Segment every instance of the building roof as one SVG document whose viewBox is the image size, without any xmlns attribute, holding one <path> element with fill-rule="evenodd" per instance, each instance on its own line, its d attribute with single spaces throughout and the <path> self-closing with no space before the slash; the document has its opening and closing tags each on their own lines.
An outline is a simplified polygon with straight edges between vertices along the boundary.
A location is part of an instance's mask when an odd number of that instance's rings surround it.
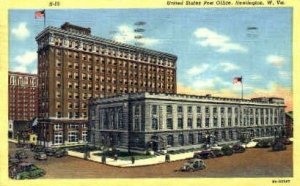
<svg viewBox="0 0 300 186">
<path fill-rule="evenodd" d="M 230 98 L 220 97 L 214 97 L 209 94 L 207 95 L 190 95 L 186 94 L 164 93 L 157 93 L 143 92 L 141 93 L 132 93 L 119 95 L 105 98 L 95 98 L 90 100 L 90 104 L 96 103 L 107 102 L 111 102 L 119 100 L 119 101 L 130 100 L 146 99 L 165 100 L 178 101 L 193 102 L 222 103 L 226 103 L 252 105 L 270 105 L 275 106 L 273 105 L 284 107 L 284 99 L 280 98 L 283 102 L 273 101 L 273 99 L 268 99 L 268 101 L 263 100 L 249 99 Z"/>
<path fill-rule="evenodd" d="M 48 26 L 42 31 L 37 35 L 35 39 L 38 40 L 43 36 L 48 33 L 57 33 L 70 36 L 79 37 L 85 40 L 88 40 L 92 42 L 98 42 L 104 44 L 108 46 L 115 47 L 115 46 L 126 49 L 134 51 L 141 51 L 146 53 L 165 57 L 172 58 L 173 60 L 177 60 L 177 56 L 169 53 L 154 50 L 136 46 L 123 43 L 112 40 L 107 39 L 96 36 L 94 36 L 89 34 L 77 32 L 72 32 L 65 29 L 52 26 Z M 78 27 L 84 30 L 85 29 L 89 29 L 91 28 L 86 28 L 74 25 L 69 23 L 66 23 L 61 26 L 66 28 L 66 24 L 70 27 L 70 26 L 74 28 Z"/>
</svg>

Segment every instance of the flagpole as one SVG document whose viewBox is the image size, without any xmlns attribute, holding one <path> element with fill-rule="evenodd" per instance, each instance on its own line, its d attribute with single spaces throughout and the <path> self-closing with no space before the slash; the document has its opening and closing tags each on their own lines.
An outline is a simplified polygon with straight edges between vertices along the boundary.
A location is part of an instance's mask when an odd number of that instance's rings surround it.
<svg viewBox="0 0 300 186">
<path fill-rule="evenodd" d="M 46 26 L 46 12 L 44 8 L 44 30 Z"/>
<path fill-rule="evenodd" d="M 241 85 L 242 83 L 241 92 L 241 98 L 243 101 L 243 79 L 241 75 Z"/>
</svg>

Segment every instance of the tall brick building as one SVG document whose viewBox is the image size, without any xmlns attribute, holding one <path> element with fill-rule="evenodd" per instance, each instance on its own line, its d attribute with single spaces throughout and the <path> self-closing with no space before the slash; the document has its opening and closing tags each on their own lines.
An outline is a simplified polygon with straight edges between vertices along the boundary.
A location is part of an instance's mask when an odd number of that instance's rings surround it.
<svg viewBox="0 0 300 186">
<path fill-rule="evenodd" d="M 12 137 L 13 135 L 13 126 L 14 121 L 32 121 L 38 114 L 38 78 L 36 74 L 23 73 L 17 72 L 9 72 L 8 84 L 9 86 L 9 98 L 8 96 L 9 104 L 9 136 Z"/>
<path fill-rule="evenodd" d="M 100 98 L 128 93 L 143 92 L 170 93 L 176 93 L 176 63 L 177 57 L 171 54 L 161 52 L 116 42 L 91 35 L 91 29 L 65 23 L 60 28 L 49 26 L 36 36 L 36 40 L 38 44 L 38 68 L 39 90 L 39 141 L 47 146 L 56 145 L 79 144 L 87 139 L 87 133 L 88 99 L 101 97 Z"/>
</svg>

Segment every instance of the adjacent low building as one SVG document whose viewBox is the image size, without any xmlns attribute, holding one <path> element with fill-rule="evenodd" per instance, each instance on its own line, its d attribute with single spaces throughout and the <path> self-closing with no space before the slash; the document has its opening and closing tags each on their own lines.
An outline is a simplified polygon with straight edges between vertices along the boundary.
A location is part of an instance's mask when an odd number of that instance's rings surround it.
<svg viewBox="0 0 300 186">
<path fill-rule="evenodd" d="M 271 137 L 279 134 L 283 129 L 285 124 L 284 99 L 272 97 L 268 98 L 238 99 L 207 96 L 201 96 L 178 94 L 148 93 L 134 93 L 114 97 L 94 99 L 89 104 L 89 135 L 90 143 L 96 146 L 109 146 L 132 151 L 144 151 L 150 148 L 155 151 L 166 148 L 169 150 L 179 148 L 188 148 L 202 145 L 206 143 L 221 143 L 237 141 L 242 138 L 256 138 Z"/>
</svg>

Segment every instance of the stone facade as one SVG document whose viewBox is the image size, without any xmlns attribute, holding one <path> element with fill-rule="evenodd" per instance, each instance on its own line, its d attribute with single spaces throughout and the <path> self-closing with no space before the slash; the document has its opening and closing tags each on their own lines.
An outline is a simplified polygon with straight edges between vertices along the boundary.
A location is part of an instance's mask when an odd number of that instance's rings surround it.
<svg viewBox="0 0 300 186">
<path fill-rule="evenodd" d="M 38 54 L 39 102 L 38 111 L 39 123 L 39 140 L 46 144 L 51 144 L 55 141 L 52 130 L 57 122 L 68 125 L 74 124 L 80 126 L 87 124 L 88 100 L 92 98 L 101 98 L 116 95 L 138 92 L 157 92 L 176 93 L 176 64 L 177 56 L 170 54 L 125 44 L 91 35 L 91 29 L 65 23 L 60 28 L 49 26 L 37 35 L 36 39 L 38 46 Z M 83 140 L 78 137 L 78 142 Z"/>
<path fill-rule="evenodd" d="M 280 98 L 267 98 L 241 99 L 225 98 L 206 96 L 200 96 L 173 94 L 138 93 L 106 98 L 92 100 L 89 106 L 89 118 L 90 142 L 94 145 L 99 146 L 103 145 L 132 150 L 138 150 L 143 151 L 148 148 L 155 150 L 181 148 L 185 148 L 193 146 L 202 145 L 205 143 L 223 143 L 236 141 L 242 138 L 253 138 L 272 137 L 279 133 L 285 124 L 284 100 Z"/>
</svg>

